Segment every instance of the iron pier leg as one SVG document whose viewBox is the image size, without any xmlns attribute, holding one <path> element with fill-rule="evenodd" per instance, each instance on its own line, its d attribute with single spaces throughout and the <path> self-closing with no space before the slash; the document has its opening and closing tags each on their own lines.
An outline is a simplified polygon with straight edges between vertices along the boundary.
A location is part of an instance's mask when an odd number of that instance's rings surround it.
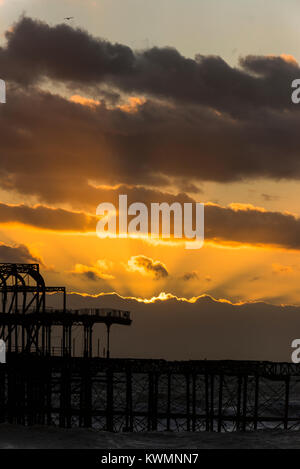
<svg viewBox="0 0 300 469">
<path fill-rule="evenodd" d="M 243 397 L 243 419 L 242 430 L 245 431 L 246 431 L 247 421 L 247 397 L 248 379 L 248 375 L 245 375 L 244 378 Z"/>
<path fill-rule="evenodd" d="M 110 358 L 110 324 L 108 324 L 106 325 L 107 329 L 107 345 L 106 358 Z"/>
<path fill-rule="evenodd" d="M 259 376 L 257 373 L 255 376 L 255 394 L 254 413 L 254 430 L 257 430 L 258 420 L 258 415 L 259 397 Z"/>
<path fill-rule="evenodd" d="M 219 396 L 218 415 L 218 432 L 221 432 L 222 428 L 222 416 L 223 398 L 223 374 L 220 374 L 219 377 Z"/>
<path fill-rule="evenodd" d="M 284 425 L 284 429 L 287 430 L 288 428 L 288 423 L 289 405 L 289 398 L 290 380 L 290 376 L 287 376 L 285 380 L 285 410 Z"/>
</svg>

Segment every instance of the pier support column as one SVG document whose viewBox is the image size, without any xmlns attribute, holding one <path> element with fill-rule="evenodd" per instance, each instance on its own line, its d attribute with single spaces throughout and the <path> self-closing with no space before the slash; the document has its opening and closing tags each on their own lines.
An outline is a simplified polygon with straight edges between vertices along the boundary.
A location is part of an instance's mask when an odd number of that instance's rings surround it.
<svg viewBox="0 0 300 469">
<path fill-rule="evenodd" d="M 46 330 L 46 353 L 47 355 L 51 355 L 51 325 L 47 325 Z"/>
<path fill-rule="evenodd" d="M 171 373 L 169 370 L 167 377 L 167 431 L 170 431 L 171 413 Z"/>
<path fill-rule="evenodd" d="M 214 374 L 211 374 L 210 377 L 210 398 L 210 431 L 214 431 Z"/>
<path fill-rule="evenodd" d="M 87 357 L 92 357 L 92 331 L 93 325 L 91 324 L 84 324 L 84 356 Z"/>
<path fill-rule="evenodd" d="M 218 432 L 221 432 L 222 426 L 222 417 L 223 399 L 223 374 L 220 374 L 219 377 L 219 394 L 218 413 Z"/>
<path fill-rule="evenodd" d="M 106 372 L 107 382 L 107 387 L 106 392 L 107 390 L 106 401 L 106 430 L 110 432 L 113 432 L 114 428 L 113 427 L 114 420 L 113 422 L 113 372 L 109 367 Z"/>
<path fill-rule="evenodd" d="M 288 423 L 289 405 L 289 398 L 290 380 L 290 376 L 287 376 L 285 380 L 285 406 L 284 425 L 284 429 L 287 430 L 288 428 Z"/>
<path fill-rule="evenodd" d="M 108 324 L 106 325 L 107 331 L 107 343 L 106 358 L 110 358 L 110 326 L 112 325 Z"/>
<path fill-rule="evenodd" d="M 148 431 L 156 431 L 157 429 L 157 410 L 158 390 L 158 376 L 156 372 L 151 370 L 148 374 Z"/>
<path fill-rule="evenodd" d="M 63 326 L 62 349 L 62 354 L 63 356 L 68 355 L 70 356 L 71 350 L 71 345 L 69 340 L 70 338 L 70 334 L 71 326 L 67 324 L 64 324 Z"/>
<path fill-rule="evenodd" d="M 186 429 L 189 433 L 190 429 L 190 375 L 188 372 L 185 377 L 186 381 Z"/>
<path fill-rule="evenodd" d="M 196 400 L 196 390 L 197 380 L 197 376 L 194 372 L 192 375 L 192 431 L 195 432 L 196 430 L 196 412 L 197 408 L 196 407 L 197 403 Z"/>
<path fill-rule="evenodd" d="M 259 376 L 257 373 L 255 376 L 255 393 L 254 412 L 254 430 L 257 430 L 258 420 L 258 415 L 259 397 Z"/>
<path fill-rule="evenodd" d="M 132 403 L 132 375 L 131 368 L 129 365 L 126 370 L 126 424 L 125 431 L 133 432 L 133 416 L 132 412 L 133 408 Z"/>
<path fill-rule="evenodd" d="M 243 411 L 242 426 L 242 430 L 245 431 L 246 431 L 247 423 L 247 407 L 248 389 L 248 375 L 245 375 L 244 377 L 243 396 Z"/>
</svg>

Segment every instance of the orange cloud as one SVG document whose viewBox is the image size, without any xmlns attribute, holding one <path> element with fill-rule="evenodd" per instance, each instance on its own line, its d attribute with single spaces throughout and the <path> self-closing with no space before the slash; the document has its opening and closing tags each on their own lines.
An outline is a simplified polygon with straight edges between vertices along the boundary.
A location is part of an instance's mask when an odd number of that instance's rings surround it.
<svg viewBox="0 0 300 469">
<path fill-rule="evenodd" d="M 133 97 L 129 97 L 128 102 L 128 103 L 118 106 L 122 111 L 129 113 L 133 113 L 137 112 L 139 107 L 143 105 L 146 101 L 146 99 L 145 98 Z"/>
<path fill-rule="evenodd" d="M 112 262 L 105 259 L 98 259 L 95 265 L 91 266 L 80 264 L 76 264 L 73 271 L 70 273 L 82 275 L 86 278 L 90 280 L 98 280 L 96 279 L 110 280 L 116 278 L 107 271 L 112 268 L 113 264 Z"/>
<path fill-rule="evenodd" d="M 288 54 L 282 53 L 284 54 L 280 54 L 279 57 L 287 63 L 292 64 L 298 66 L 298 62 L 293 55 L 289 54 Z M 265 57 L 273 58 L 277 58 L 278 57 L 278 55 L 273 54 L 269 54 Z"/>
<path fill-rule="evenodd" d="M 79 104 L 83 106 L 87 106 L 91 108 L 94 108 L 101 104 L 100 101 L 92 99 L 86 98 L 80 95 L 72 95 L 69 100 L 74 103 Z"/>
<path fill-rule="evenodd" d="M 298 65 L 298 62 L 292 55 L 288 54 L 281 54 L 280 57 L 285 61 L 289 63 L 291 63 L 295 65 Z"/>
<path fill-rule="evenodd" d="M 262 212 L 268 212 L 263 207 L 259 207 L 252 205 L 254 204 L 236 203 L 233 203 L 229 204 L 229 206 L 232 210 L 237 211 L 246 211 L 250 210 Z M 209 205 L 213 205 L 217 206 L 217 204 L 206 204 Z"/>
</svg>

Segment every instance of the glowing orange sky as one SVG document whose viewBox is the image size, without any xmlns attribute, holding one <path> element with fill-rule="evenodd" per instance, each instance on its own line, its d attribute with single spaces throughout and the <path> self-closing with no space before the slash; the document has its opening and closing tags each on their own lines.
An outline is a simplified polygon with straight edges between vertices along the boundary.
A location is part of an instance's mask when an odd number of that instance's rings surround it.
<svg viewBox="0 0 300 469">
<path fill-rule="evenodd" d="M 12 120 L 11 128 L 17 127 L 18 147 L 12 150 L 13 165 L 4 151 L 2 158 L 8 167 L 0 188 L 1 215 L 0 222 L 1 244 L 11 247 L 26 246 L 34 259 L 40 259 L 48 284 L 66 284 L 69 291 L 93 294 L 116 292 L 122 296 L 146 299 L 174 296 L 189 299 L 206 294 L 234 302 L 262 300 L 277 303 L 300 304 L 300 293 L 298 289 L 300 278 L 300 250 L 292 234 L 281 242 L 266 242 L 263 220 L 259 226 L 255 223 L 260 212 L 274 218 L 284 216 L 293 228 L 299 221 L 300 184 L 296 179 L 252 175 L 250 165 L 249 174 L 239 173 L 230 180 L 214 174 L 215 161 L 210 168 L 210 153 L 207 158 L 200 138 L 199 156 L 208 165 L 208 175 L 202 181 L 200 171 L 192 180 L 194 164 L 197 160 L 194 153 L 190 153 L 191 161 L 182 151 L 178 173 L 170 174 L 173 152 L 177 149 L 176 134 L 195 117 L 194 101 L 188 102 L 190 114 L 188 120 L 184 113 L 186 106 L 181 95 L 170 98 L 167 90 L 165 96 L 145 91 L 127 90 L 126 74 L 124 90 L 105 82 L 93 90 L 94 79 L 88 78 L 86 86 L 71 86 L 67 78 L 59 80 L 60 73 L 69 69 L 63 63 L 57 76 L 53 70 L 46 80 L 41 80 L 34 91 L 37 105 L 28 106 L 20 112 L 8 104 L 1 112 L 24 118 L 19 121 Z M 247 212 L 254 217 L 245 230 L 239 221 L 232 225 L 232 239 L 222 232 L 206 240 L 204 247 L 196 251 L 186 250 L 181 242 L 150 242 L 146 239 L 99 239 L 96 235 L 95 213 L 103 195 L 114 197 L 117 191 L 125 188 L 134 196 L 180 198 L 206 203 L 207 207 L 217 207 L 222 212 Z M 201 116 L 201 122 L 224 123 L 227 138 L 228 122 L 236 128 L 239 117 L 243 125 L 244 115 L 235 117 L 206 104 L 208 108 L 207 113 Z M 296 50 L 292 49 L 265 52 L 264 59 L 278 58 L 281 67 L 298 67 Z M 140 147 L 151 161 L 157 160 L 158 168 L 153 169 L 149 163 L 142 175 L 139 171 Z M 166 119 L 165 134 L 159 134 L 161 123 L 157 114 L 159 110 Z M 136 151 L 139 157 L 130 166 L 128 150 Z M 34 126 L 27 125 L 27 111 L 38 112 L 31 117 Z M 169 129 L 169 123 L 177 111 L 174 134 Z M 43 110 L 53 106 L 53 114 L 38 113 L 39 105 Z M 160 140 L 161 146 L 148 148 L 154 139 Z M 173 144 L 169 150 L 170 164 L 165 158 L 169 141 Z M 8 132 L 6 142 L 10 150 L 13 139 Z M 91 32 L 95 26 L 90 18 L 86 27 Z M 147 117 L 150 130 L 144 143 Z M 223 147 L 217 145 L 218 156 L 222 159 Z M 98 127 L 103 124 L 103 134 L 98 139 Z M 162 53 L 170 52 L 176 59 L 179 53 L 164 49 Z M 14 98 L 23 104 L 26 94 Z M 140 138 L 139 142 L 127 138 L 138 134 Z M 185 134 L 182 142 L 187 146 L 189 142 Z M 40 120 L 42 123 L 35 134 L 35 126 Z M 65 29 L 66 34 L 82 34 Z M 198 58 L 192 64 L 196 67 L 200 63 Z M 184 175 L 185 166 L 192 171 Z M 283 232 L 282 225 L 278 225 L 278 233 Z M 231 145 L 227 158 L 231 161 Z M 121 47 L 131 56 L 126 46 Z M 14 29 L 10 27 L 10 34 L 14 35 Z M 1 2 L 4 9 L 8 2 Z M 33 159 L 27 164 L 28 155 Z M 41 29 L 49 26 L 39 24 Z M 107 134 L 112 136 L 109 144 Z M 265 66 L 274 66 L 272 61 Z M 141 175 L 146 179 L 140 183 Z M 30 139 L 34 134 L 34 144 Z"/>
</svg>

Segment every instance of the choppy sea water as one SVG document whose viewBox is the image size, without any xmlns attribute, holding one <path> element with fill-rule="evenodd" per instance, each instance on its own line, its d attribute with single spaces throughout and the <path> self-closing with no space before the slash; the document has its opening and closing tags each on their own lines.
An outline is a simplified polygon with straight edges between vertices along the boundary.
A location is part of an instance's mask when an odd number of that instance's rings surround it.
<svg viewBox="0 0 300 469">
<path fill-rule="evenodd" d="M 287 449 L 300 448 L 300 432 L 296 431 L 292 432 L 268 430 L 270 431 L 218 433 L 200 432 L 196 433 L 178 432 L 113 433 L 96 431 L 92 429 L 64 429 L 52 427 L 36 426 L 28 427 L 0 424 L 0 449 L 53 449 L 57 448 L 64 449 L 187 449 L 217 449 L 228 448 L 237 449 L 241 448 L 250 449 L 262 448 L 269 449 Z"/>
</svg>

